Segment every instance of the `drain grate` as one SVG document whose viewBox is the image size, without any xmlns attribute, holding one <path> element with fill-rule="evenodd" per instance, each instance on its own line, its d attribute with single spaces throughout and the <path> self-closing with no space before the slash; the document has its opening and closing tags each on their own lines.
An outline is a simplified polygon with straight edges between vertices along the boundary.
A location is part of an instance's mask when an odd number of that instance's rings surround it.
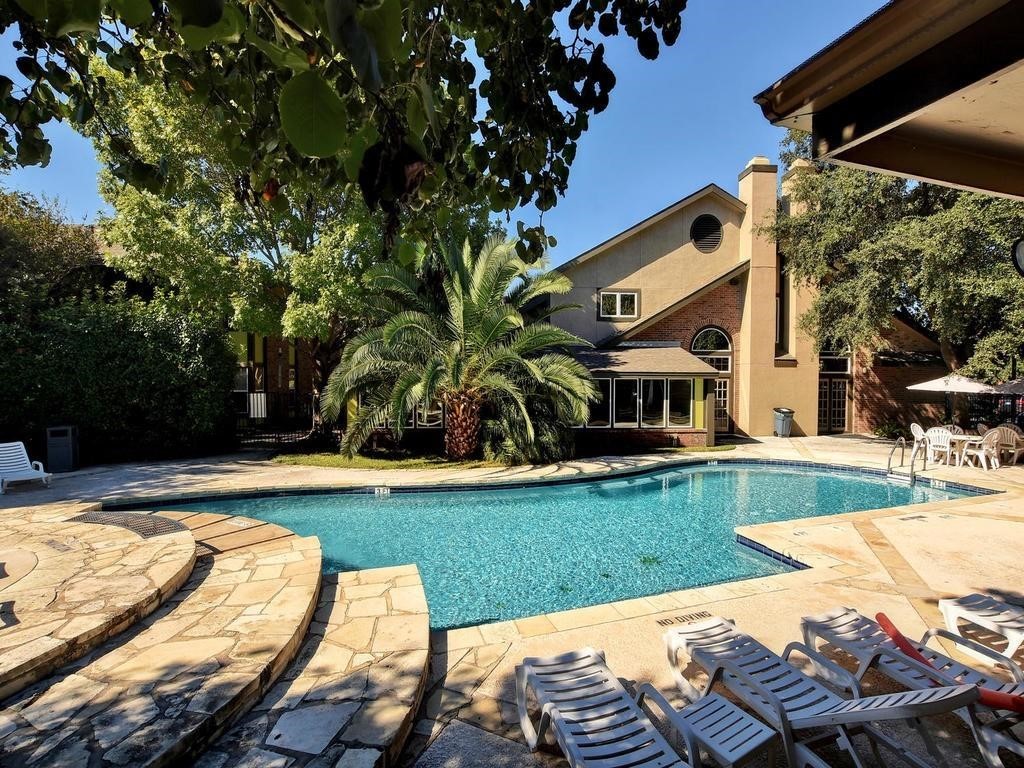
<svg viewBox="0 0 1024 768">
<path fill-rule="evenodd" d="M 71 522 L 76 522 L 111 525 L 127 529 L 136 533 L 143 538 L 151 538 L 187 530 L 187 526 L 175 520 L 152 514 L 96 511 L 90 511 L 70 519 Z"/>
</svg>

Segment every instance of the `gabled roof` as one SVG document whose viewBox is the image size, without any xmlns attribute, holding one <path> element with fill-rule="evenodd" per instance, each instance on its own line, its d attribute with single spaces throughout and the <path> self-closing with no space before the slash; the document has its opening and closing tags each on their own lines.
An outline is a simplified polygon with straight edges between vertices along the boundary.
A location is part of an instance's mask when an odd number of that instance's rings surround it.
<svg viewBox="0 0 1024 768">
<path fill-rule="evenodd" d="M 629 326 L 602 340 L 597 344 L 603 347 L 617 344 L 679 309 L 749 270 L 749 259 L 740 263 L 729 268 L 688 294 L 645 316 Z"/>
<path fill-rule="evenodd" d="M 746 204 L 714 183 L 711 183 L 674 203 L 559 266 L 555 270 L 564 272 L 571 269 L 680 210 L 708 196 L 712 196 L 741 213 L 745 212 Z"/>
</svg>

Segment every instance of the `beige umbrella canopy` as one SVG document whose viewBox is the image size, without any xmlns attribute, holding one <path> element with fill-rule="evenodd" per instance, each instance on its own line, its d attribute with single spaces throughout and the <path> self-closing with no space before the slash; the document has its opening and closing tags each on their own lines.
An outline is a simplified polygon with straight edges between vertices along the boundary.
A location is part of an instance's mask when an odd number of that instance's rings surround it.
<svg viewBox="0 0 1024 768">
<path fill-rule="evenodd" d="M 999 395 L 1024 395 L 1024 378 L 1019 378 L 994 387 Z"/>
<path fill-rule="evenodd" d="M 907 390 L 967 394 L 1001 394 L 1000 388 L 985 383 L 980 381 L 956 374 L 949 375 L 935 379 L 907 386 Z"/>
</svg>

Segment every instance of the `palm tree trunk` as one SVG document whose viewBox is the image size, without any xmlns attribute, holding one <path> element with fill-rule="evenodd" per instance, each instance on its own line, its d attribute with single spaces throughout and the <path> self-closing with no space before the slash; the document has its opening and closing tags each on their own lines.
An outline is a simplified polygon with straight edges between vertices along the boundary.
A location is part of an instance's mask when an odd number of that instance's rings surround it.
<svg viewBox="0 0 1024 768">
<path fill-rule="evenodd" d="M 445 396 L 446 416 L 445 447 L 446 454 L 450 459 L 458 461 L 465 460 L 475 455 L 479 446 L 481 400 L 475 395 L 464 393 L 456 393 Z"/>
</svg>

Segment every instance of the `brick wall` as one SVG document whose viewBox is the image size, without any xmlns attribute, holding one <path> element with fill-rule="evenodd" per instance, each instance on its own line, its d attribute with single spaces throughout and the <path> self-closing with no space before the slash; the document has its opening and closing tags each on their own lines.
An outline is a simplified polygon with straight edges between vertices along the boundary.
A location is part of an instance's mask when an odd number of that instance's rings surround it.
<svg viewBox="0 0 1024 768">
<path fill-rule="evenodd" d="M 743 295 L 739 284 L 726 283 L 689 303 L 685 306 L 632 336 L 630 341 L 678 341 L 684 348 L 689 349 L 694 337 L 698 331 L 708 326 L 716 326 L 729 333 L 733 346 L 733 371 L 738 357 Z M 735 414 L 738 395 L 738 381 L 734 375 L 730 383 L 729 408 L 730 416 Z"/>
<path fill-rule="evenodd" d="M 941 393 L 916 392 L 905 389 L 908 385 L 939 377 L 948 372 L 943 363 L 911 363 L 878 359 L 873 350 L 858 350 L 853 364 L 854 431 L 868 434 L 885 423 L 895 423 L 907 428 L 913 420 L 923 424 L 933 424 L 942 420 L 945 412 L 944 397 Z M 908 326 L 897 321 L 892 329 L 883 335 L 892 350 L 898 352 L 921 352 L 938 354 L 938 347 L 934 342 Z"/>
<path fill-rule="evenodd" d="M 639 452 L 656 448 L 686 446 L 705 446 L 707 439 L 706 430 L 683 429 L 636 429 L 584 429 L 575 431 L 577 455 L 582 457 Z"/>
</svg>

